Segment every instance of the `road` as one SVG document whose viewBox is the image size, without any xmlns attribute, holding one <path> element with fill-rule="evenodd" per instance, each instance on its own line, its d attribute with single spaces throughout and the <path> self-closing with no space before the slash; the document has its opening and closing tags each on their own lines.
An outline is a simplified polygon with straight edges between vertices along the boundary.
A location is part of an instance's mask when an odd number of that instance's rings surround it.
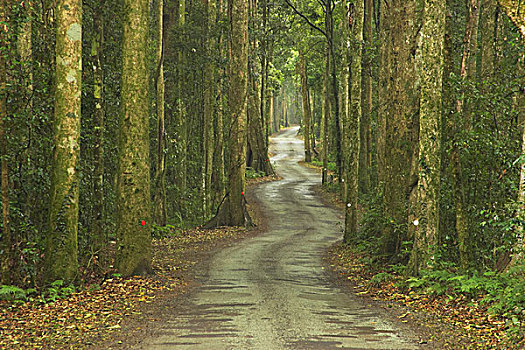
<svg viewBox="0 0 525 350">
<path fill-rule="evenodd" d="M 267 231 L 253 238 L 247 239 L 216 254 L 209 265 L 210 269 L 198 278 L 199 285 L 177 307 L 174 318 L 153 336 L 141 344 L 138 349 L 262 349 L 267 350 L 290 349 L 418 349 L 416 340 L 394 326 L 381 310 L 371 309 L 355 296 L 332 282 L 321 258 L 327 248 L 342 237 L 342 218 L 339 213 L 323 204 L 311 188 L 319 182 L 320 175 L 298 164 L 304 155 L 303 142 L 296 138 L 297 126 L 272 139 L 271 152 L 276 155 L 271 159 L 282 180 L 263 184 L 254 189 L 267 217 Z"/>
</svg>

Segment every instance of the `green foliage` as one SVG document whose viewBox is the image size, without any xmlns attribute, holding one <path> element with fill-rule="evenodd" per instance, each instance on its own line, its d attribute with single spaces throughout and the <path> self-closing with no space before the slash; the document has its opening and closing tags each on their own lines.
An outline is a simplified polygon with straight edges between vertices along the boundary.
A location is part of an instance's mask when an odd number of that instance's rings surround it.
<svg viewBox="0 0 525 350">
<path fill-rule="evenodd" d="M 67 297 L 76 291 L 75 287 L 72 285 L 64 286 L 64 280 L 55 280 L 50 286 L 42 296 L 42 301 L 47 302 L 53 302 L 58 299 Z"/>
<path fill-rule="evenodd" d="M 163 226 L 153 225 L 153 228 L 152 237 L 156 239 L 161 239 L 171 237 L 175 235 L 181 231 L 182 230 L 178 229 L 173 225 L 169 225 Z"/>
<path fill-rule="evenodd" d="M 265 173 L 261 171 L 257 171 L 250 167 L 246 167 L 246 174 L 245 172 L 246 179 L 252 179 L 261 177 L 265 176 Z"/>
<path fill-rule="evenodd" d="M 394 278 L 395 277 L 391 274 L 387 272 L 380 272 L 372 277 L 370 281 L 370 284 L 375 287 L 379 287 L 382 284 L 386 282 L 392 281 Z"/>
<path fill-rule="evenodd" d="M 27 295 L 34 291 L 35 290 L 25 290 L 21 288 L 15 286 L 9 285 L 4 285 L 0 286 L 0 300 L 7 300 L 12 301 L 19 300 L 17 301 L 25 300 L 27 299 Z"/>
<path fill-rule="evenodd" d="M 522 331 L 525 320 L 525 265 L 519 265 L 513 267 L 506 272 L 498 274 L 494 272 L 486 272 L 482 274 L 477 272 L 469 274 L 458 274 L 453 270 L 449 269 L 429 270 L 425 270 L 421 271 L 421 275 L 417 277 L 411 277 L 400 283 L 403 287 L 432 295 L 448 295 L 452 297 L 455 295 L 463 295 L 471 299 L 478 298 L 482 298 L 482 302 L 488 305 L 490 313 L 504 317 L 509 320 L 509 326 L 513 333 L 518 333 Z"/>
</svg>

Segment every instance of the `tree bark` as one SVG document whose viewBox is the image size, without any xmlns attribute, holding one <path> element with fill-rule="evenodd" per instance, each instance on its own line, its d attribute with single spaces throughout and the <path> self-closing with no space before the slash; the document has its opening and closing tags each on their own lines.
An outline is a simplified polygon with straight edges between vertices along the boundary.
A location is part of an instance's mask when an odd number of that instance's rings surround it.
<svg viewBox="0 0 525 350">
<path fill-rule="evenodd" d="M 104 41 L 104 7 L 105 1 L 101 1 L 97 6 L 93 19 L 93 33 L 92 50 L 91 52 L 93 65 L 94 87 L 93 95 L 95 104 L 94 125 L 94 168 L 93 191 L 93 205 L 94 217 L 92 231 L 92 241 L 93 251 L 98 255 L 98 264 L 103 270 L 107 264 L 107 239 L 104 224 L 104 175 L 105 171 L 104 162 L 104 145 L 105 113 L 104 74 L 102 60 L 103 54 L 102 49 Z"/>
<path fill-rule="evenodd" d="M 229 0 L 229 7 L 231 46 L 230 65 L 229 69 L 230 81 L 228 100 L 231 117 L 231 125 L 229 179 L 227 197 L 220 207 L 216 216 L 205 225 L 209 228 L 224 225 L 231 226 L 240 226 L 251 225 L 252 223 L 246 208 L 246 201 L 244 196 L 245 186 L 246 154 L 246 129 L 248 94 L 248 14 L 246 0 Z"/>
<path fill-rule="evenodd" d="M 57 5 L 56 65 L 54 141 L 54 151 L 52 173 L 48 233 L 45 256 L 45 279 L 49 282 L 60 279 L 69 282 L 75 279 L 78 267 L 77 251 L 79 181 L 77 166 L 79 155 L 81 104 L 82 48 L 82 4 L 80 0 L 60 0 Z"/>
<path fill-rule="evenodd" d="M 345 129 L 347 153 L 346 171 L 347 187 L 345 219 L 345 223 L 344 242 L 348 244 L 357 234 L 358 220 L 357 216 L 358 212 L 358 192 L 360 140 L 360 119 L 362 111 L 361 106 L 361 66 L 363 37 L 364 5 L 363 1 L 358 1 L 353 4 L 350 4 L 348 14 L 349 18 L 347 22 L 350 27 L 351 39 L 349 37 L 351 50 L 349 59 L 350 69 L 350 82 L 349 111 L 345 125 Z"/>
<path fill-rule="evenodd" d="M 149 157 L 149 136 L 147 132 L 149 123 L 148 70 L 148 44 L 149 0 L 124 0 L 124 6 L 125 12 L 123 38 L 120 129 L 119 142 L 119 165 L 117 189 L 117 252 L 116 265 L 120 273 L 124 276 L 142 274 L 151 272 L 151 207 Z"/>
<path fill-rule="evenodd" d="M 415 210 L 415 220 L 408 224 L 415 226 L 415 236 L 409 264 L 410 274 L 418 274 L 419 269 L 429 266 L 434 253 L 439 235 L 440 189 L 441 165 L 441 130 L 442 106 L 443 76 L 444 57 L 443 53 L 445 29 L 446 5 L 446 0 L 427 0 L 423 2 L 424 6 L 423 28 L 421 32 L 420 45 L 417 65 L 421 90 L 420 95 L 419 151 L 418 166 L 417 203 Z"/>
<path fill-rule="evenodd" d="M 155 83 L 156 95 L 155 102 L 157 121 L 157 145 L 156 154 L 157 152 L 154 183 L 153 210 L 153 220 L 156 225 L 163 226 L 167 225 L 166 200 L 166 156 L 165 103 L 164 55 L 164 44 L 166 41 L 164 37 L 164 0 L 156 0 L 155 7 L 157 21 L 156 34 L 156 45 L 155 60 L 156 70 Z"/>
<path fill-rule="evenodd" d="M 0 243 L 0 248 L 3 252 L 0 256 L 0 283 L 5 284 L 11 284 L 11 269 L 13 261 L 12 240 L 10 228 L 9 199 L 9 177 L 7 155 L 7 109 L 7 55 L 9 48 L 9 39 L 8 12 L 10 9 L 10 2 L 5 0 L 0 3 L 0 145 L 1 167 L 2 225 L 2 231 Z"/>
<path fill-rule="evenodd" d="M 329 90 L 329 80 L 330 64 L 329 57 L 327 57 L 325 63 L 325 70 L 323 80 L 323 101 L 322 130 L 322 138 L 323 142 L 322 147 L 322 160 L 323 164 L 322 173 L 322 184 L 327 183 L 328 179 L 328 150 L 329 146 L 328 143 L 329 137 L 328 128 L 331 112 L 331 104 Z"/>
<path fill-rule="evenodd" d="M 459 148 L 457 138 L 461 130 L 468 133 L 471 129 L 471 113 L 464 97 L 456 99 L 456 111 L 461 118 L 462 125 L 456 123 L 454 127 L 454 139 L 451 155 L 451 161 L 453 180 L 453 186 L 456 215 L 456 229 L 460 260 L 460 266 L 464 271 L 468 268 L 470 261 L 469 244 L 470 246 L 470 225 L 467 210 L 467 201 L 466 197 L 463 170 L 463 166 L 461 158 L 461 149 Z M 474 73 L 477 45 L 477 36 L 479 13 L 479 4 L 480 0 L 469 0 L 467 8 L 467 19 L 463 44 L 463 52 L 460 71 L 460 76 L 463 81 L 467 82 L 472 79 Z"/>
<path fill-rule="evenodd" d="M 187 137 L 188 132 L 187 121 L 185 116 L 186 110 L 183 99 L 183 83 L 187 77 L 185 73 L 185 54 L 182 48 L 178 48 L 179 51 L 177 55 L 176 96 L 175 136 L 174 134 L 175 147 L 174 151 L 176 155 L 177 162 L 175 168 L 175 184 L 178 190 L 178 197 L 177 201 L 179 213 L 182 215 L 185 204 L 187 181 Z M 178 0 L 178 28 L 182 35 L 185 40 L 186 6 L 186 0 Z"/>
<path fill-rule="evenodd" d="M 225 197 L 225 171 L 224 148 L 224 104 L 226 103 L 223 91 L 223 78 L 225 75 L 225 70 L 221 67 L 218 74 L 217 93 L 216 131 L 215 134 L 215 154 L 213 170 L 214 200 L 213 205 L 217 207 Z M 223 1 L 219 0 L 217 3 L 217 21 L 224 21 Z M 218 39 L 218 51 L 219 57 L 224 57 L 224 42 L 222 30 Z"/>
<path fill-rule="evenodd" d="M 390 7 L 381 11 L 391 11 L 389 37 L 385 40 L 391 40 L 391 51 L 388 64 L 389 71 L 387 96 L 385 96 L 387 105 L 385 126 L 386 126 L 384 169 L 384 201 L 385 215 L 389 222 L 386 226 L 383 235 L 382 245 L 384 254 L 392 259 L 399 251 L 401 242 L 406 239 L 407 208 L 409 192 L 411 188 L 410 167 L 415 147 L 414 134 L 417 129 L 417 117 L 418 95 L 416 91 L 414 63 L 415 59 L 415 37 L 417 29 L 415 25 L 415 15 L 416 9 L 414 0 L 406 1 L 397 0 L 390 3 Z"/>
<path fill-rule="evenodd" d="M 370 123 L 372 111 L 372 83 L 373 31 L 373 0 L 364 0 L 364 12 L 363 35 L 364 45 L 362 57 L 362 87 L 361 104 L 362 110 L 360 122 L 360 140 L 359 165 L 359 187 L 361 193 L 368 193 L 370 185 L 371 153 L 371 123 Z"/>
<path fill-rule="evenodd" d="M 299 65 L 298 65 L 301 83 L 302 102 L 303 110 L 304 134 L 305 162 L 311 162 L 310 134 L 311 112 L 309 92 L 308 87 L 308 83 L 306 62 L 303 51 L 299 49 Z"/>
<path fill-rule="evenodd" d="M 214 72 L 215 68 L 211 58 L 213 49 L 215 45 L 215 41 L 210 34 L 210 30 L 215 23 L 216 17 L 216 5 L 215 0 L 203 0 L 206 7 L 207 16 L 206 23 L 205 46 L 208 57 L 205 66 L 204 79 L 205 83 L 204 88 L 204 164 L 204 189 L 203 193 L 204 197 L 204 217 L 209 218 L 211 211 L 212 185 L 213 159 L 213 148 L 214 142 L 213 125 L 214 105 L 215 85 Z"/>
</svg>

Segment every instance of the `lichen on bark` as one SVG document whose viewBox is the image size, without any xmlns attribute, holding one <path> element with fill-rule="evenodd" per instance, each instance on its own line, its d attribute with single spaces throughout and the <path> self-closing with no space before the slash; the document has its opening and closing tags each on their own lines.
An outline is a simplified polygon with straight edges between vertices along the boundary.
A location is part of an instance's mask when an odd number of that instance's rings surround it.
<svg viewBox="0 0 525 350">
<path fill-rule="evenodd" d="M 151 211 L 148 126 L 149 122 L 148 65 L 147 61 L 148 45 L 149 2 L 145 0 L 124 0 L 125 8 L 122 61 L 122 65 L 120 130 L 118 147 L 119 151 L 119 166 L 117 186 L 117 250 L 116 265 L 120 273 L 125 276 L 147 273 L 151 272 Z"/>
<path fill-rule="evenodd" d="M 80 134 L 82 55 L 81 46 L 82 2 L 78 0 L 62 0 L 57 3 L 56 68 L 54 138 L 54 152 L 51 179 L 51 200 L 49 210 L 49 221 L 45 257 L 45 279 L 49 282 L 59 279 L 69 282 L 75 279 L 78 267 L 77 256 L 78 208 L 79 193 L 77 164 L 79 156 L 79 142 Z"/>
</svg>

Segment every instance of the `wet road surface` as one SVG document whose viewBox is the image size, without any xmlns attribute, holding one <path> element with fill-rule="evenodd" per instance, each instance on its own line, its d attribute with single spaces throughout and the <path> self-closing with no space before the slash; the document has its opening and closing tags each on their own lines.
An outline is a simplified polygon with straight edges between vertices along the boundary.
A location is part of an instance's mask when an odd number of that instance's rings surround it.
<svg viewBox="0 0 525 350">
<path fill-rule="evenodd" d="M 273 139 L 271 151 L 275 156 L 271 159 L 283 180 L 259 185 L 255 191 L 263 206 L 268 220 L 268 230 L 260 235 L 243 241 L 218 253 L 210 263 L 210 269 L 197 279 L 199 284 L 177 308 L 174 318 L 162 327 L 160 331 L 140 345 L 139 349 L 251 349 L 275 350 L 280 349 L 418 349 L 417 342 L 386 320 L 382 312 L 368 308 L 357 298 L 333 284 L 323 266 L 322 257 L 325 249 L 341 238 L 342 219 L 337 212 L 322 204 L 311 188 L 319 182 L 319 175 L 301 166 L 296 162 L 302 159 L 304 152 L 302 141 L 296 138 L 297 128 L 291 128 Z"/>
</svg>

